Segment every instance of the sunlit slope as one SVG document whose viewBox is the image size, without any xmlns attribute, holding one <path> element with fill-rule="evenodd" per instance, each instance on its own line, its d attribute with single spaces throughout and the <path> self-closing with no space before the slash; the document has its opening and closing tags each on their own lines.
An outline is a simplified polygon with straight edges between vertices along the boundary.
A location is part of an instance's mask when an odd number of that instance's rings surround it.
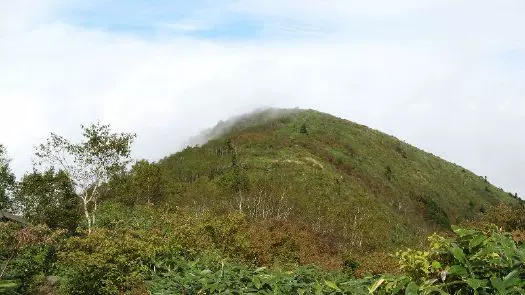
<svg viewBox="0 0 525 295">
<path fill-rule="evenodd" d="M 204 210 L 232 211 L 237 210 L 254 219 L 287 219 L 307 224 L 323 235 L 342 241 L 341 245 L 353 245 L 370 249 L 411 244 L 431 231 L 446 229 L 452 224 L 476 217 L 478 213 L 500 202 L 515 203 L 515 198 L 493 186 L 484 179 L 463 168 L 407 144 L 391 136 L 355 123 L 312 110 L 266 110 L 223 122 L 206 134 L 213 139 L 198 147 L 190 147 L 160 161 L 165 189 L 169 192 L 170 201 L 178 206 L 195 206 Z"/>
</svg>

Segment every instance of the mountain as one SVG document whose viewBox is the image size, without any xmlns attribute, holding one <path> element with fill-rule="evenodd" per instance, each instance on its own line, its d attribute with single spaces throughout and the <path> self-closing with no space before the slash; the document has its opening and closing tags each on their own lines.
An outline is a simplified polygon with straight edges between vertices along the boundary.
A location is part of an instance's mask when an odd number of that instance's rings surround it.
<svg viewBox="0 0 525 295">
<path fill-rule="evenodd" d="M 338 240 L 337 247 L 350 247 L 366 249 L 370 251 L 391 249 L 413 245 L 432 232 L 450 229 L 450 225 L 473 219 L 493 205 L 501 203 L 517 204 L 516 198 L 491 184 L 484 178 L 476 175 L 468 170 L 410 145 L 394 137 L 368 127 L 313 110 L 282 109 L 269 109 L 240 116 L 221 123 L 197 137 L 199 145 L 187 148 L 163 159 L 158 163 L 162 175 L 164 191 L 169 202 L 177 205 L 221 212 L 239 211 L 251 220 L 286 220 L 309 226 L 318 236 Z"/>
</svg>

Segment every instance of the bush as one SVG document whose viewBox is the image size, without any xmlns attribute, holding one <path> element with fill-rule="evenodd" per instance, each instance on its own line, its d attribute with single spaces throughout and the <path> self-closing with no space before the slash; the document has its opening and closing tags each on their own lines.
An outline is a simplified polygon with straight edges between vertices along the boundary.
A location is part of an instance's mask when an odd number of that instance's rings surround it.
<svg viewBox="0 0 525 295">
<path fill-rule="evenodd" d="M 308 225 L 290 221 L 274 219 L 262 221 L 252 223 L 247 230 L 251 252 L 259 265 L 271 266 L 275 264 L 286 265 L 307 265 L 312 264 L 327 269 L 336 269 L 341 268 L 343 262 L 337 246 L 331 237 L 322 237 L 314 232 Z"/>
<path fill-rule="evenodd" d="M 392 274 L 399 273 L 398 265 L 396 258 L 389 254 L 385 252 L 379 252 L 375 252 L 361 253 L 358 252 L 349 256 L 354 258 L 355 262 L 357 262 L 358 266 L 355 270 L 354 274 L 358 277 L 366 277 L 371 275 L 375 276 L 387 273 Z"/>
<path fill-rule="evenodd" d="M 144 232 L 123 230 L 115 230 L 111 231 L 99 229 L 87 236 L 70 238 L 58 254 L 62 277 L 61 289 L 66 294 L 118 294 L 132 290 L 136 288 L 140 288 L 147 276 L 157 254 L 161 249 L 156 246 L 160 244 L 156 236 Z"/>
<path fill-rule="evenodd" d="M 427 251 L 406 250 L 397 253 L 401 269 L 406 273 L 402 276 L 384 276 L 371 287 L 371 291 L 376 291 L 380 294 L 486 294 L 525 294 L 525 270 L 522 266 L 525 262 L 525 247 L 516 245 L 509 233 L 503 232 L 495 228 L 485 232 L 454 227 L 455 239 L 450 239 L 435 235 L 429 238 L 431 248 Z"/>
<path fill-rule="evenodd" d="M 305 123 L 303 123 L 300 128 L 300 133 L 303 134 L 308 134 L 308 131 Z"/>
<path fill-rule="evenodd" d="M 447 214 L 438 204 L 431 196 L 427 198 L 420 198 L 420 202 L 424 205 L 424 212 L 423 216 L 425 220 L 430 221 L 438 225 L 444 229 L 449 229 L 451 225 L 450 220 Z"/>
<path fill-rule="evenodd" d="M 48 228 L 44 226 L 33 226 L 23 227 L 14 223 L 9 222 L 5 223 L 0 223 L 0 281 L 4 286 L 11 286 L 10 289 L 23 294 L 29 294 L 35 292 L 38 286 L 45 276 L 50 274 L 54 266 L 56 250 L 65 233 L 64 231 L 52 231 Z"/>
<path fill-rule="evenodd" d="M 501 227 L 506 231 L 521 230 L 525 230 L 525 207 L 522 205 L 511 206 L 504 204 L 500 204 L 487 211 L 483 217 L 483 221 L 495 224 Z"/>
</svg>

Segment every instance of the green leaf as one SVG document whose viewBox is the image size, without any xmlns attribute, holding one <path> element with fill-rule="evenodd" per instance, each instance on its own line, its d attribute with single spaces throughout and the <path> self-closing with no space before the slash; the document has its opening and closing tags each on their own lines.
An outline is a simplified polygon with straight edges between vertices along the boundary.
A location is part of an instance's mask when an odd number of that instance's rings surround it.
<svg viewBox="0 0 525 295">
<path fill-rule="evenodd" d="M 405 295 L 417 295 L 419 290 L 419 285 L 414 282 L 410 282 L 407 286 L 405 291 Z"/>
<path fill-rule="evenodd" d="M 466 281 L 469 286 L 470 287 L 475 290 L 476 290 L 482 287 L 486 287 L 488 285 L 488 281 L 486 280 L 477 279 L 473 278 L 470 278 L 466 280 Z"/>
<path fill-rule="evenodd" d="M 454 257 L 456 259 L 461 262 L 465 263 L 466 261 L 466 257 L 462 249 L 458 247 L 458 246 L 454 244 L 449 250 L 450 252 Z"/>
<path fill-rule="evenodd" d="M 465 229 L 453 225 L 451 226 L 453 230 L 458 236 L 463 237 L 471 235 L 478 233 L 479 232 L 475 230 Z"/>
<path fill-rule="evenodd" d="M 442 295 L 450 295 L 450 294 L 440 289 L 439 287 L 435 286 L 429 286 L 431 287 L 426 287 L 424 290 L 424 294 L 433 294 L 438 293 Z"/>
<path fill-rule="evenodd" d="M 504 291 L 505 287 L 503 281 L 499 278 L 494 277 L 490 279 L 491 284 L 496 290 L 500 292 Z"/>
<path fill-rule="evenodd" d="M 335 290 L 340 291 L 342 290 L 337 286 L 337 284 L 331 281 L 325 280 L 325 284 L 329 287 Z"/>
<path fill-rule="evenodd" d="M 519 269 L 515 269 L 506 276 L 505 275 L 504 281 L 507 281 L 516 277 L 519 275 L 520 271 Z"/>
<path fill-rule="evenodd" d="M 478 246 L 483 243 L 486 239 L 486 237 L 482 235 L 477 235 L 477 236 L 470 240 L 469 244 L 469 248 L 472 249 Z"/>
<path fill-rule="evenodd" d="M 460 265 L 454 265 L 450 267 L 448 271 L 448 275 L 460 276 L 464 276 L 468 275 L 468 273 L 467 269 Z"/>
<path fill-rule="evenodd" d="M 385 280 L 386 279 L 380 279 L 374 283 L 369 289 L 369 292 L 372 293 L 376 291 L 379 287 Z"/>
<path fill-rule="evenodd" d="M 520 280 L 519 275 L 520 272 L 519 269 L 516 269 L 503 278 L 503 283 L 505 288 L 509 288 L 509 287 L 518 285 Z"/>
<path fill-rule="evenodd" d="M 442 267 L 441 263 L 438 261 L 433 261 L 432 264 L 432 268 L 437 269 L 441 269 Z"/>
</svg>

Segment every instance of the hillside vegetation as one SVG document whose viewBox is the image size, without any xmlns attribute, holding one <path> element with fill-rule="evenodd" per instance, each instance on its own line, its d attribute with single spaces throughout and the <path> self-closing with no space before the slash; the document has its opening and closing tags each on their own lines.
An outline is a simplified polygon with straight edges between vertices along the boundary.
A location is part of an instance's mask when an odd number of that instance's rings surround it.
<svg viewBox="0 0 525 295">
<path fill-rule="evenodd" d="M 515 198 L 490 184 L 487 180 L 463 168 L 418 149 L 395 138 L 362 125 L 311 110 L 267 110 L 240 117 L 218 125 L 207 133 L 212 140 L 200 146 L 187 148 L 158 162 L 164 182 L 162 189 L 166 199 L 178 206 L 229 211 L 237 210 L 252 220 L 282 219 L 297 221 L 307 224 L 318 234 L 336 236 L 338 247 L 376 249 L 384 249 L 410 244 L 433 231 L 450 229 L 450 224 L 456 224 L 475 217 L 499 202 L 516 203 Z"/>
<path fill-rule="evenodd" d="M 196 144 L 156 162 L 141 160 L 131 164 L 130 153 L 134 134 L 113 133 L 108 125 L 82 126 L 83 141 L 75 143 L 55 134 L 37 148 L 35 168 L 17 181 L 10 170 L 4 149 L 0 144 L 0 210 L 23 215 L 30 225 L 7 218 L 0 221 L 0 293 L 15 294 L 358 294 L 475 294 L 491 294 L 496 291 L 517 294 L 522 293 L 525 256 L 525 207 L 517 197 L 491 185 L 485 178 L 385 134 L 361 125 L 312 110 L 285 110 L 269 109 L 226 120 L 195 138 Z"/>
</svg>

